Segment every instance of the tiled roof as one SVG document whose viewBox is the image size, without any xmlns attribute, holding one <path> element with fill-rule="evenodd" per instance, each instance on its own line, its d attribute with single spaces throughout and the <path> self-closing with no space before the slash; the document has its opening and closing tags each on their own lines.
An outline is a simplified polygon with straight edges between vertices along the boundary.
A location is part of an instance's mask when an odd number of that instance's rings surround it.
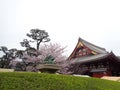
<svg viewBox="0 0 120 90">
<path fill-rule="evenodd" d="M 118 61 L 116 62 L 120 62 L 120 57 L 117 57 L 116 54 L 115 56 L 113 52 L 110 52 L 110 53 L 105 50 L 105 48 L 100 47 L 93 44 L 81 38 L 79 38 L 78 43 L 76 46 L 76 47 L 72 53 L 69 58 L 71 58 L 67 60 L 67 62 L 72 63 L 84 63 L 89 62 L 93 61 L 91 62 L 95 61 L 102 60 L 100 59 L 112 58 L 112 59 Z M 73 57 L 78 47 L 79 48 L 80 47 L 79 44 L 83 44 L 84 45 L 91 50 L 97 53 L 95 54 L 90 54 L 83 56 L 73 58 L 75 57 Z"/>
<path fill-rule="evenodd" d="M 81 42 L 90 49 L 98 53 L 106 53 L 108 52 L 104 49 L 106 48 L 102 48 L 91 43 L 86 41 L 87 40 L 85 40 L 81 38 L 79 38 L 79 42 Z"/>
<path fill-rule="evenodd" d="M 115 58 L 112 60 L 119 62 L 120 62 L 120 58 L 116 56 L 115 56 L 113 52 L 109 52 L 111 53 L 105 53 L 101 54 L 91 55 L 81 57 L 73 59 L 70 60 L 70 63 L 83 63 L 97 61 L 102 59 L 106 59 L 107 58 L 108 60 L 109 56 L 111 58 Z"/>
<path fill-rule="evenodd" d="M 108 53 L 105 48 L 100 47 L 93 44 L 81 38 L 80 39 L 79 37 L 78 42 L 75 48 L 69 57 L 68 60 L 70 60 L 74 58 L 76 58 L 76 53 L 78 53 L 77 50 L 78 50 L 82 47 L 81 46 L 87 47 L 85 48 L 89 48 L 86 50 L 90 50 L 87 52 L 91 51 L 93 55 L 94 54 L 101 54 L 99 55 L 103 54 L 107 54 Z M 77 57 L 80 57 L 82 56 L 79 56 L 79 53 Z M 84 55 L 85 57 L 87 56 L 85 55 Z"/>
<path fill-rule="evenodd" d="M 120 59 L 120 56 L 118 56 L 116 57 Z"/>
<path fill-rule="evenodd" d="M 107 53 L 102 54 L 92 55 L 91 56 L 89 55 L 90 56 L 85 56 L 73 59 L 70 60 L 71 62 L 76 63 L 81 63 L 93 61 L 101 59 L 106 57 L 110 54 Z"/>
</svg>

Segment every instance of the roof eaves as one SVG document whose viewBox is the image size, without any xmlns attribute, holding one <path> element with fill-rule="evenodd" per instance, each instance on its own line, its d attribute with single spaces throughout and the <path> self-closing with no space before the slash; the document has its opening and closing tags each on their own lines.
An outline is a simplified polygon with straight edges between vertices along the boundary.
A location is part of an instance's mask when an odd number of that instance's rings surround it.
<svg viewBox="0 0 120 90">
<path fill-rule="evenodd" d="M 101 59 L 105 58 L 109 56 L 109 54 L 100 54 L 96 55 L 85 57 L 76 58 L 76 59 L 70 61 L 73 61 L 73 63 L 84 63 L 93 61 L 97 61 Z"/>
</svg>

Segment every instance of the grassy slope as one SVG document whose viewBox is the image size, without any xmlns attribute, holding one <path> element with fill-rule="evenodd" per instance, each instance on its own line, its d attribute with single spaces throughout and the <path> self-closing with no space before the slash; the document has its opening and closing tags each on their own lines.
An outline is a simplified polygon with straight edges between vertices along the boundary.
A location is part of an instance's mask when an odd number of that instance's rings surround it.
<svg viewBox="0 0 120 90">
<path fill-rule="evenodd" d="M 73 76 L 63 75 L 45 74 L 31 73 L 21 73 L 16 72 L 12 73 L 0 73 L 0 90 L 120 90 L 120 83 L 118 82 L 104 80 L 92 78 L 77 77 Z"/>
</svg>

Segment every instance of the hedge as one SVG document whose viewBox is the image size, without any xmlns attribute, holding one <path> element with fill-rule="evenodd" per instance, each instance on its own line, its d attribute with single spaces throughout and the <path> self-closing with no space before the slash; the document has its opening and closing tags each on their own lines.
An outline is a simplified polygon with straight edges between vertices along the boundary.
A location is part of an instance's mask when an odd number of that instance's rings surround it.
<svg viewBox="0 0 120 90">
<path fill-rule="evenodd" d="M 0 90 L 120 90 L 120 82 L 111 81 L 105 80 L 89 77 L 77 77 L 69 75 L 58 75 L 54 74 L 40 73 L 24 72 L 1 72 L 0 75 Z"/>
</svg>

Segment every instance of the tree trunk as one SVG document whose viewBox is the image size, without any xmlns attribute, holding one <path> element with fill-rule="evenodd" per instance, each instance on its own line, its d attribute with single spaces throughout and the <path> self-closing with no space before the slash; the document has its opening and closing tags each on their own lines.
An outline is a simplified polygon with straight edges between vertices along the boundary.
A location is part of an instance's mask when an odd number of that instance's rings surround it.
<svg viewBox="0 0 120 90">
<path fill-rule="evenodd" d="M 37 45 L 37 50 L 39 50 L 40 42 L 38 42 Z"/>
</svg>

